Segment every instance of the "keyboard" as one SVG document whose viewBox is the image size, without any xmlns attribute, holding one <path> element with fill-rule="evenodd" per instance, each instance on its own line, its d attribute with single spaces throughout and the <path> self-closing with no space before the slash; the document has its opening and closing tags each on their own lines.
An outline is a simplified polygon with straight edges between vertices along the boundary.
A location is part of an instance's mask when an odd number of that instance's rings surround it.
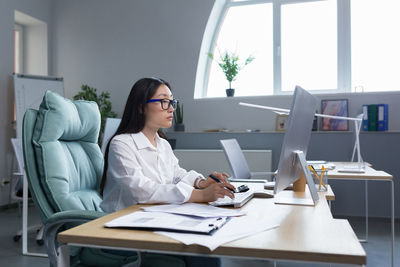
<svg viewBox="0 0 400 267">
<path fill-rule="evenodd" d="M 232 199 L 227 196 L 223 197 L 225 198 L 220 198 L 215 201 L 211 202 L 209 202 L 210 205 L 215 206 L 232 206 L 236 208 L 241 207 L 245 204 L 253 197 L 254 193 L 254 191 L 252 190 L 248 190 L 250 191 L 239 193 L 234 193 L 235 197 L 236 198 Z"/>
<path fill-rule="evenodd" d="M 334 167 L 336 167 L 334 163 L 329 163 L 325 164 L 308 164 L 313 166 L 315 170 L 322 170 L 322 167 L 323 165 L 326 170 L 332 170 L 336 168 Z"/>
<path fill-rule="evenodd" d="M 365 163 L 361 163 L 359 166 L 358 162 L 349 162 L 351 163 L 346 163 L 338 169 L 338 172 L 357 173 L 365 173 Z"/>
</svg>

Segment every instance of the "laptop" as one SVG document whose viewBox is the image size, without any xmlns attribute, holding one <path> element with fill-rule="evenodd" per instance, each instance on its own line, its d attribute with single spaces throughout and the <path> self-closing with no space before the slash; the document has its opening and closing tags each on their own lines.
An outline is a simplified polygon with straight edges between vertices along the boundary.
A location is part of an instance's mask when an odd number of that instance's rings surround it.
<svg viewBox="0 0 400 267">
<path fill-rule="evenodd" d="M 232 199 L 227 196 L 223 197 L 225 198 L 220 198 L 215 201 L 211 202 L 209 202 L 210 205 L 215 206 L 232 206 L 235 208 L 239 208 L 246 204 L 246 203 L 254 197 L 257 198 L 273 198 L 274 196 L 273 191 L 267 190 L 262 189 L 264 188 L 254 188 L 254 187 L 250 185 L 251 189 L 250 190 L 246 192 L 236 193 L 234 194 L 235 198 L 233 199 Z"/>
<path fill-rule="evenodd" d="M 220 198 L 215 201 L 211 202 L 209 202 L 210 205 L 215 206 L 234 206 L 232 207 L 237 208 L 241 207 L 246 204 L 249 200 L 253 198 L 254 194 L 254 191 L 252 190 L 248 190 L 250 191 L 240 193 L 236 193 L 234 194 L 235 198 L 233 199 L 232 199 L 227 196 L 223 197 L 225 198 Z"/>
<path fill-rule="evenodd" d="M 220 140 L 223 149 L 231 169 L 233 173 L 233 178 L 229 178 L 230 183 L 231 182 L 257 183 L 264 183 L 266 189 L 270 189 L 274 187 L 274 182 L 271 182 L 266 179 L 252 179 L 252 173 L 251 173 L 246 160 L 242 151 L 236 139 L 226 139 L 224 140 Z M 264 174 L 268 174 L 267 172 Z"/>
</svg>

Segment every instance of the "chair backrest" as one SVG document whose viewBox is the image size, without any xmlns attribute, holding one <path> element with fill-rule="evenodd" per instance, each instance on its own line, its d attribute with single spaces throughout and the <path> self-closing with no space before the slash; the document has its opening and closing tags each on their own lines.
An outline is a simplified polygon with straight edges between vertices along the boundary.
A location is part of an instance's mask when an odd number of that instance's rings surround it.
<svg viewBox="0 0 400 267">
<path fill-rule="evenodd" d="M 104 156 L 106 148 L 106 147 L 110 138 L 114 135 L 118 128 L 121 121 L 121 119 L 119 118 L 107 118 L 105 125 L 104 130 L 101 147 L 101 150 Z"/>
<path fill-rule="evenodd" d="M 226 139 L 224 140 L 220 140 L 220 142 L 222 146 L 232 171 L 234 178 L 239 179 L 250 179 L 251 177 L 251 173 L 246 160 L 242 151 L 236 139 Z"/>
<path fill-rule="evenodd" d="M 54 212 L 69 210 L 92 210 L 101 211 L 100 204 L 99 186 L 103 169 L 103 156 L 97 143 L 100 126 L 100 114 L 96 103 L 82 100 L 72 101 L 50 91 L 46 91 L 38 112 L 31 109 L 25 113 L 23 125 L 23 140 L 24 156 L 28 181 L 34 200 L 40 208 L 42 217 L 46 218 Z"/>
<path fill-rule="evenodd" d="M 22 139 L 18 138 L 11 138 L 11 141 L 17 163 L 18 167 L 18 173 L 19 175 L 23 175 L 24 169 L 23 149 L 22 146 Z"/>
</svg>

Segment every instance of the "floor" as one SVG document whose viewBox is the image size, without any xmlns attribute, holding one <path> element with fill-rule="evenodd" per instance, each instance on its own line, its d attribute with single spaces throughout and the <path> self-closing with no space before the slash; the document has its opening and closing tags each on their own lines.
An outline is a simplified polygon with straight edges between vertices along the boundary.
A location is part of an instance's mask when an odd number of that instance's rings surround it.
<svg viewBox="0 0 400 267">
<path fill-rule="evenodd" d="M 48 259 L 44 258 L 24 256 L 21 255 L 21 239 L 18 243 L 13 241 L 13 236 L 21 226 L 21 217 L 17 208 L 11 208 L 0 210 L 0 266 L 40 267 L 49 265 Z M 390 221 L 385 219 L 376 219 L 374 218 L 370 220 L 369 237 L 369 243 L 362 243 L 367 253 L 367 267 L 389 267 L 391 263 L 391 244 Z M 222 262 L 223 267 L 235 267 L 244 266 L 249 267 L 270 266 L 274 266 L 272 262 L 249 260 L 223 259 Z M 349 220 L 358 235 L 363 239 L 364 229 L 364 220 L 361 218 L 350 218 Z M 400 266 L 400 223 L 396 222 L 396 230 L 395 261 L 396 266 Z M 307 267 L 328 266 L 330 265 L 305 263 L 285 262 L 278 262 L 276 267 Z M 45 247 L 36 245 L 35 234 L 31 233 L 29 236 L 29 243 L 28 250 L 31 252 L 45 252 Z M 32 204 L 29 209 L 29 224 L 39 223 L 40 220 Z M 334 266 L 347 266 L 345 265 L 331 265 Z"/>
</svg>

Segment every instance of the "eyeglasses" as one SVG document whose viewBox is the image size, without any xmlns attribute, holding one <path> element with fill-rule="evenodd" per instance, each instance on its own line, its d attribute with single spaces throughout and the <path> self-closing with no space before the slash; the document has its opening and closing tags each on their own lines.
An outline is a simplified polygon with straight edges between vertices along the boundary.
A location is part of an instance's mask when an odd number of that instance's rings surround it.
<svg viewBox="0 0 400 267">
<path fill-rule="evenodd" d="M 171 106 L 175 109 L 177 105 L 178 101 L 177 99 L 171 99 L 173 100 L 167 99 L 151 99 L 146 102 L 147 103 L 156 102 L 160 102 L 163 110 L 168 110 L 170 107 Z"/>
</svg>

